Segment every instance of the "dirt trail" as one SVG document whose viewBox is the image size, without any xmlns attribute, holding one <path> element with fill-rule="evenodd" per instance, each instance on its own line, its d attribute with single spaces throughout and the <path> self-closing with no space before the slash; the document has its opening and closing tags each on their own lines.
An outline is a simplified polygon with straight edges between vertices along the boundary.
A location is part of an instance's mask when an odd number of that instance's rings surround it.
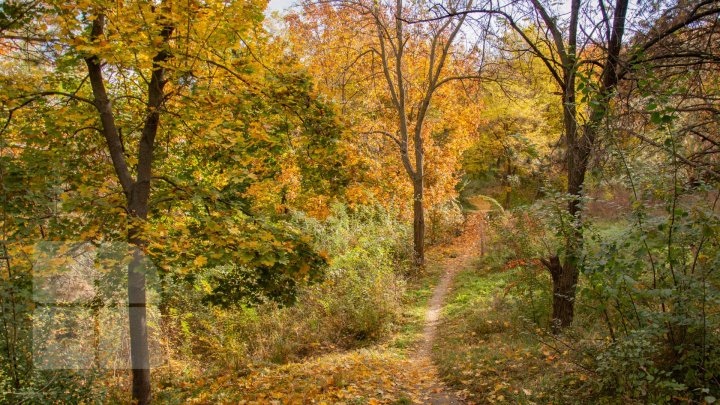
<svg viewBox="0 0 720 405">
<path fill-rule="evenodd" d="M 235 393 L 238 397 L 228 396 L 220 403 L 267 404 L 344 404 L 360 402 L 374 405 L 411 402 L 417 404 L 456 405 L 465 403 L 462 393 L 457 393 L 445 386 L 432 359 L 432 350 L 435 343 L 442 310 L 456 274 L 471 264 L 472 259 L 482 254 L 482 233 L 485 214 L 492 206 L 486 201 L 481 198 L 470 202 L 479 209 L 468 215 L 462 233 L 443 246 L 437 246 L 427 253 L 428 267 L 442 270 L 440 279 L 429 302 L 422 335 L 414 351 L 408 357 L 406 351 L 389 348 L 384 345 L 342 352 L 336 352 L 309 358 L 303 361 L 275 367 L 262 367 L 238 379 L 228 378 L 224 381 L 213 381 L 214 387 L 200 390 L 200 395 L 192 400 L 196 403 L 215 403 L 208 400 L 210 393 L 218 389 L 218 384 Z"/>
<path fill-rule="evenodd" d="M 435 289 L 428 305 L 422 337 L 417 351 L 413 360 L 419 368 L 423 368 L 428 375 L 436 376 L 437 383 L 432 387 L 428 397 L 428 403 L 439 405 L 452 405 L 464 403 L 461 396 L 449 389 L 442 383 L 432 359 L 432 349 L 435 344 L 440 317 L 447 295 L 451 288 L 455 275 L 461 270 L 471 264 L 471 260 L 481 254 L 482 248 L 482 229 L 484 216 L 489 208 L 484 201 L 471 201 L 479 210 L 468 215 L 462 234 L 457 237 L 448 245 L 440 247 L 437 252 L 431 255 L 431 260 L 442 269 L 442 276 Z M 438 258 L 433 260 L 436 253 Z"/>
</svg>

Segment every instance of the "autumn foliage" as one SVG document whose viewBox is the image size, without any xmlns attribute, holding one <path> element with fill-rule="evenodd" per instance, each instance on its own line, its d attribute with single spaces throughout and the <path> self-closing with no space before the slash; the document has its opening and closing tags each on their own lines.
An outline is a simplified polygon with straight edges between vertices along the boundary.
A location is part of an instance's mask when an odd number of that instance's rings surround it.
<svg viewBox="0 0 720 405">
<path fill-rule="evenodd" d="M 96 0 L 6 0 L 0 4 L 0 403 L 427 403 L 435 401 L 479 403 L 715 403 L 720 396 L 719 281 L 720 82 L 718 0 L 643 2 L 518 0 L 513 2 L 368 0 L 301 1 L 281 13 L 270 13 L 267 0 L 108 1 Z"/>
</svg>

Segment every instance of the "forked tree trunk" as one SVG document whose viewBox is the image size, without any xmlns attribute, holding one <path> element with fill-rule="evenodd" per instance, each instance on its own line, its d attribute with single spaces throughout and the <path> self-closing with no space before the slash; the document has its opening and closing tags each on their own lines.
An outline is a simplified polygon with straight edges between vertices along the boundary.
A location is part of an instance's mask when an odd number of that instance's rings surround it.
<svg viewBox="0 0 720 405">
<path fill-rule="evenodd" d="M 164 98 L 165 70 L 162 65 L 170 56 L 168 51 L 162 50 L 153 59 L 153 68 L 148 89 L 148 110 L 144 124 L 138 149 L 137 177 L 128 194 L 128 206 L 131 219 L 127 240 L 136 248 L 133 254 L 133 258 L 128 268 L 129 323 L 130 329 L 132 373 L 133 378 L 132 397 L 139 405 L 151 403 L 150 364 L 147 325 L 146 270 L 143 266 L 143 253 L 148 243 L 142 232 L 142 226 L 148 217 L 151 180 L 155 138 L 159 129 L 160 111 Z M 167 41 L 172 31 L 172 26 L 165 26 L 161 34 Z"/>
<path fill-rule="evenodd" d="M 385 24 L 385 19 L 382 15 L 383 11 L 377 2 L 370 9 L 376 25 L 379 44 L 378 53 L 382 63 L 382 71 L 394 107 L 398 114 L 398 128 L 397 135 L 381 131 L 386 136 L 393 140 L 398 146 L 403 165 L 413 185 L 413 235 L 414 263 L 417 269 L 421 269 L 425 264 L 424 247 L 425 225 L 423 195 L 424 170 L 423 165 L 424 156 L 422 130 L 434 93 L 441 84 L 457 78 L 446 78 L 441 81 L 441 75 L 451 49 L 451 45 L 458 34 L 467 16 L 463 14 L 453 26 L 450 19 L 431 34 L 431 48 L 428 59 L 427 84 L 423 98 L 418 104 L 410 108 L 417 113 L 408 112 L 408 107 L 406 93 L 409 82 L 405 76 L 403 67 L 405 50 L 407 42 L 404 36 L 404 24 L 408 24 L 403 17 L 403 0 L 395 0 L 395 8 L 394 28 Z M 410 121 L 413 115 L 415 120 L 412 130 L 414 161 L 414 168 L 409 155 Z M 390 63 L 390 57 L 395 60 Z"/>
<path fill-rule="evenodd" d="M 136 178 L 133 179 L 125 158 L 124 150 L 115 121 L 113 109 L 105 87 L 102 69 L 102 63 L 98 56 L 93 55 L 85 58 L 96 107 L 102 124 L 102 131 L 108 147 L 116 174 L 125 194 L 129 216 L 128 243 L 133 246 L 132 259 L 128 266 L 128 282 L 127 287 L 129 311 L 128 315 L 131 356 L 132 378 L 132 402 L 139 405 L 145 405 L 151 403 L 150 362 L 147 327 L 146 290 L 146 278 L 143 253 L 148 241 L 142 232 L 143 225 L 148 216 L 154 145 L 160 122 L 160 109 L 164 100 L 164 87 L 166 83 L 164 63 L 171 57 L 169 49 L 161 49 L 153 58 L 151 78 L 148 87 L 147 113 L 144 120 L 137 155 Z M 99 13 L 93 21 L 90 37 L 92 41 L 100 40 L 104 34 L 105 15 Z M 160 35 L 166 46 L 174 29 L 170 21 L 162 29 Z"/>
</svg>

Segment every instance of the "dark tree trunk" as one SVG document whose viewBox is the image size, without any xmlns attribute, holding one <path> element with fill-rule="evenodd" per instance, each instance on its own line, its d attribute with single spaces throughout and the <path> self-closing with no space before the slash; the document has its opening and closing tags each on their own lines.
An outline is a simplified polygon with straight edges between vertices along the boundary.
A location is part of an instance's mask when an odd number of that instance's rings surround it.
<svg viewBox="0 0 720 405">
<path fill-rule="evenodd" d="M 415 265 L 421 271 L 425 263 L 424 241 L 425 237 L 424 200 L 424 149 L 422 135 L 422 121 L 418 118 L 416 125 L 414 136 L 414 145 L 415 171 L 412 177 L 413 183 L 413 224 Z M 429 97 L 421 107 L 421 111 L 426 111 L 429 104 Z"/>
<path fill-rule="evenodd" d="M 572 262 L 567 262 L 563 266 L 557 256 L 553 256 L 547 260 L 543 259 L 543 262 L 551 274 L 553 285 L 553 301 L 551 322 L 551 326 L 554 333 L 558 332 L 572 323 L 574 315 L 574 304 L 577 281 L 578 281 L 578 271 L 577 266 L 569 264 Z"/>
<path fill-rule="evenodd" d="M 553 283 L 552 328 L 555 333 L 571 324 L 574 316 L 574 304 L 576 287 L 579 273 L 578 263 L 582 247 L 582 232 L 580 228 L 580 217 L 570 225 L 571 229 L 566 231 L 566 253 L 563 265 L 556 255 L 544 262 L 551 274 Z M 576 116 L 575 71 L 573 66 L 565 71 L 566 86 L 563 90 L 563 118 L 566 146 L 566 170 L 568 177 L 567 189 L 570 199 L 568 206 L 568 211 L 574 218 L 580 214 L 580 200 L 585 174 L 585 167 L 580 162 L 584 160 L 582 156 L 584 153 L 581 147 L 582 138 L 578 136 L 578 130 Z"/>
<path fill-rule="evenodd" d="M 424 265 L 424 244 L 425 226 L 423 200 L 423 182 L 422 177 L 420 177 L 413 180 L 413 236 L 414 258 L 416 266 L 421 267 Z"/>
<path fill-rule="evenodd" d="M 150 185 L 149 176 L 141 183 L 140 178 L 144 176 L 138 173 L 138 181 L 133 184 L 128 203 L 129 211 L 131 215 L 128 236 L 128 242 L 135 247 L 132 252 L 133 257 L 128 266 L 128 282 L 127 287 L 129 312 L 128 316 L 131 354 L 132 380 L 132 401 L 139 405 L 149 404 L 151 400 L 150 359 L 147 324 L 146 269 L 143 265 L 144 259 L 144 249 L 147 243 L 141 232 L 142 223 L 147 220 Z M 152 144 L 140 148 L 140 155 L 146 160 L 152 160 Z"/>
<path fill-rule="evenodd" d="M 150 365 L 147 326 L 146 276 L 142 264 L 142 251 L 138 248 L 133 253 L 133 258 L 128 267 L 128 277 L 129 323 L 132 376 L 132 396 L 133 402 L 139 405 L 149 404 L 151 400 Z"/>
</svg>

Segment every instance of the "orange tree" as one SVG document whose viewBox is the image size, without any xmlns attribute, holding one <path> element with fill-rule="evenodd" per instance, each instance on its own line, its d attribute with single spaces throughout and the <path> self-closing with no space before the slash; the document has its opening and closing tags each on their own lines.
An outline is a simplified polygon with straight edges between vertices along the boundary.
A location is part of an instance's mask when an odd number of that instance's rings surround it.
<svg viewBox="0 0 720 405">
<path fill-rule="evenodd" d="M 425 211 L 430 207 L 442 204 L 454 197 L 459 174 L 459 158 L 478 122 L 477 113 L 480 103 L 477 97 L 476 80 L 481 77 L 476 49 L 470 38 L 462 32 L 465 17 L 427 24 L 409 24 L 405 21 L 421 14 L 422 6 L 417 4 L 408 7 L 401 1 L 383 2 L 341 1 L 329 3 L 306 3 L 300 12 L 287 16 L 288 38 L 292 50 L 307 64 L 310 71 L 318 80 L 319 90 L 339 105 L 342 116 L 351 130 L 348 141 L 352 157 L 360 167 L 368 167 L 366 179 L 351 175 L 349 190 L 351 200 L 362 201 L 377 199 L 398 207 L 408 216 L 408 202 L 412 201 L 415 261 L 420 266 L 424 261 Z M 452 9 L 460 4 L 448 4 Z"/>
</svg>

